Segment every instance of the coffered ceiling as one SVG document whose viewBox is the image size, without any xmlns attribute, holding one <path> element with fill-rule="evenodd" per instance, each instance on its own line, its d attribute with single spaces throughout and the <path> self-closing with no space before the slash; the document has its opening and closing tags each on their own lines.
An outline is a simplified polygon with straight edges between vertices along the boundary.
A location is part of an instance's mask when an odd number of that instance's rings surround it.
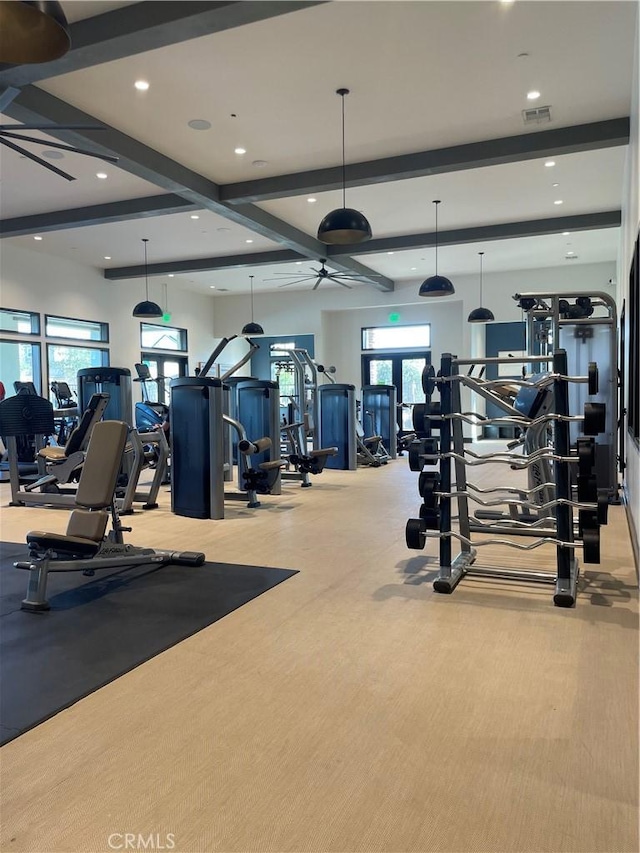
<svg viewBox="0 0 640 853">
<path fill-rule="evenodd" d="M 141 276 L 142 238 L 148 238 L 152 273 L 203 293 L 247 291 L 250 273 L 258 290 L 277 289 L 276 273 L 306 268 L 324 256 L 330 269 L 377 274 L 362 286 L 392 291 L 395 283 L 433 273 L 434 199 L 438 198 L 442 272 L 448 275 L 476 271 L 478 251 L 484 251 L 486 269 L 522 269 L 616 260 L 631 93 L 635 2 L 577 2 L 380 0 L 317 2 L 74 2 L 61 3 L 71 23 L 72 48 L 64 58 L 45 65 L 0 67 L 1 122 L 101 124 L 102 130 L 32 132 L 42 143 L 25 146 L 76 178 L 71 182 L 6 148 L 1 151 L 1 229 L 6 242 L 102 268 L 107 280 Z M 335 89 L 349 87 L 345 101 L 346 203 L 364 212 L 373 227 L 373 240 L 367 244 L 329 248 L 316 239 L 317 224 L 330 209 L 341 206 L 341 105 Z M 57 139 L 119 157 L 117 166 L 69 152 L 54 160 L 47 144 Z M 525 124 L 522 110 L 550 106 L 551 121 Z M 133 87 L 139 79 L 150 83 L 146 92 Z"/>
</svg>

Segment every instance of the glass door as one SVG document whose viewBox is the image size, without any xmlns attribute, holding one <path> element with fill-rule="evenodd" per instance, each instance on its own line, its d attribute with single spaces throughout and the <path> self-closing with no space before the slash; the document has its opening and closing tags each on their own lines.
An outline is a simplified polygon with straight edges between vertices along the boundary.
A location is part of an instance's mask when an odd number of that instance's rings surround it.
<svg viewBox="0 0 640 853">
<path fill-rule="evenodd" d="M 409 432 L 413 431 L 412 412 L 412 406 L 416 403 L 424 403 L 425 395 L 422 386 L 422 372 L 429 362 L 426 357 L 400 357 L 399 369 L 400 373 L 400 384 L 398 388 L 398 402 L 404 404 L 398 408 L 398 421 L 400 429 L 404 432 Z"/>
<path fill-rule="evenodd" d="M 401 434 L 413 431 L 412 420 L 412 404 L 424 402 L 425 397 L 422 387 L 422 370 L 431 363 L 430 352 L 397 353 L 380 355 L 362 355 L 362 368 L 363 384 L 368 385 L 382 384 L 396 386 L 398 400 L 397 421 Z"/>
<path fill-rule="evenodd" d="M 176 378 L 187 375 L 188 367 L 188 360 L 186 356 L 169 356 L 147 353 L 142 353 L 142 362 L 148 366 L 152 378 L 146 381 L 147 401 L 169 405 L 170 389 L 170 380 Z"/>
</svg>

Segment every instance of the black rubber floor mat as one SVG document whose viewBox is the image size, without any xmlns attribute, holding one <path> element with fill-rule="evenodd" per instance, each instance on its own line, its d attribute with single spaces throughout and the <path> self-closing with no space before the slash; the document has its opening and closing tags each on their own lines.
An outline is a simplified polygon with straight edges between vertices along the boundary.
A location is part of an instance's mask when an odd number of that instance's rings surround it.
<svg viewBox="0 0 640 853">
<path fill-rule="evenodd" d="M 200 567 L 151 566 L 97 573 L 91 580 L 79 573 L 50 573 L 47 596 L 52 609 L 36 615 L 19 609 L 27 588 L 28 572 L 16 569 L 12 562 L 27 558 L 26 545 L 0 542 L 0 742 L 4 744 L 130 670 L 223 617 L 297 573 L 293 570 L 209 562 Z"/>
</svg>

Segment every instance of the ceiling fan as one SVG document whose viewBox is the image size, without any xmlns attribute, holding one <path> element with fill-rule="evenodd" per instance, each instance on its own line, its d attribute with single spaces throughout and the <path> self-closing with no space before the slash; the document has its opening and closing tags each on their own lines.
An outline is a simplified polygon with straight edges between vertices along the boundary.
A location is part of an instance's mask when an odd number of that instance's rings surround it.
<svg viewBox="0 0 640 853">
<path fill-rule="evenodd" d="M 370 279 L 375 277 L 379 277 L 378 274 L 366 274 L 350 273 L 330 272 L 325 268 L 326 258 L 320 258 L 319 261 L 321 265 L 320 269 L 311 268 L 312 271 L 306 274 L 294 273 L 283 273 L 276 277 L 262 280 L 267 281 L 276 281 L 286 278 L 294 278 L 294 281 L 288 281 L 278 287 L 286 287 L 295 284 L 316 279 L 314 284 L 312 290 L 316 290 L 323 281 L 332 281 L 351 290 L 351 286 L 344 281 L 344 279 L 356 282 L 365 282 Z"/>
<path fill-rule="evenodd" d="M 100 159 L 112 163 L 117 163 L 119 158 L 114 156 L 100 154 L 73 146 L 54 142 L 27 135 L 23 131 L 40 131 L 45 133 L 52 130 L 102 130 L 106 129 L 100 126 L 76 125 L 5 124 L 1 124 L 0 129 L 0 144 L 5 146 L 32 160 L 69 181 L 77 180 L 74 177 L 29 151 L 12 140 L 16 140 L 22 143 L 32 143 L 49 148 L 60 149 Z"/>
</svg>

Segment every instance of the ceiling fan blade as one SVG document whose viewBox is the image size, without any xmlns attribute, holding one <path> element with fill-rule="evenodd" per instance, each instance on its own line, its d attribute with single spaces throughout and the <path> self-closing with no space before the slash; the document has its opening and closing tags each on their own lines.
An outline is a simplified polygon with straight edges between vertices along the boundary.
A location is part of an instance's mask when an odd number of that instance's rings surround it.
<svg viewBox="0 0 640 853">
<path fill-rule="evenodd" d="M 261 279 L 264 281 L 280 281 L 286 278 L 294 277 L 297 275 L 299 276 L 300 274 L 282 274 L 273 278 Z M 301 280 L 314 278 L 314 275 L 304 275 Z"/>
<path fill-rule="evenodd" d="M 19 146 L 0 136 L 0 144 L 4 145 L 26 157 L 38 163 L 47 169 L 70 181 L 76 180 L 74 177 L 56 167 Z"/>
<path fill-rule="evenodd" d="M 279 287 L 286 287 L 294 284 L 303 282 L 308 280 L 308 278 L 302 278 L 304 279 L 300 279 L 284 283 L 284 284 L 279 285 Z"/>
<path fill-rule="evenodd" d="M 355 273 L 351 274 L 345 273 L 335 273 L 330 275 L 334 278 L 345 278 L 350 279 L 356 281 L 361 280 L 365 280 L 371 278 L 377 277 L 381 277 L 381 274 L 377 274 L 373 273 L 369 274 L 361 274 Z"/>
<path fill-rule="evenodd" d="M 340 280 L 337 280 L 336 283 L 348 289 L 352 289 L 352 287 L 344 282 Z"/>
<path fill-rule="evenodd" d="M 0 136 L 7 137 L 27 142 L 32 142 L 38 144 L 44 144 L 49 147 L 65 150 L 105 160 L 116 164 L 120 158 L 113 156 L 100 154 L 82 149 L 75 146 L 52 142 L 45 141 L 37 138 L 2 130 L 0 128 Z"/>
<path fill-rule="evenodd" d="M 323 279 L 320 277 L 319 276 L 315 284 L 312 289 L 313 290 L 315 291 L 319 286 L 321 283 Z"/>
</svg>

